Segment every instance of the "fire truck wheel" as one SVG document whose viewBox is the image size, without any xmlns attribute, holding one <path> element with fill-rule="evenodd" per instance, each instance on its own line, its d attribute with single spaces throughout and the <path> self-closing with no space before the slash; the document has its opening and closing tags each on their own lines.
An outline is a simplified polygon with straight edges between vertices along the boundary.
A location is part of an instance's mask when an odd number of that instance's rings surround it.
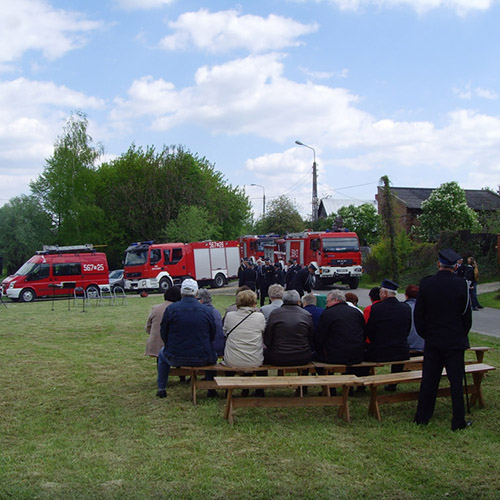
<svg viewBox="0 0 500 500">
<path fill-rule="evenodd" d="M 162 294 L 163 293 L 168 289 L 171 287 L 171 282 L 166 278 L 162 278 L 159 283 L 159 290 Z"/>
<path fill-rule="evenodd" d="M 23 302 L 32 302 L 36 299 L 36 294 L 33 289 L 27 288 L 26 288 L 21 291 L 20 296 L 20 300 Z"/>
<path fill-rule="evenodd" d="M 91 285 L 86 289 L 87 297 L 87 298 L 91 299 L 95 299 L 99 298 L 100 292 L 99 293 L 99 288 L 95 285 Z"/>
<path fill-rule="evenodd" d="M 359 278 L 355 277 L 351 278 L 350 277 L 348 284 L 350 289 L 357 289 L 359 285 Z"/>
<path fill-rule="evenodd" d="M 223 287 L 225 283 L 225 276 L 220 273 L 216 275 L 213 281 L 212 280 L 211 288 L 219 288 Z"/>
</svg>

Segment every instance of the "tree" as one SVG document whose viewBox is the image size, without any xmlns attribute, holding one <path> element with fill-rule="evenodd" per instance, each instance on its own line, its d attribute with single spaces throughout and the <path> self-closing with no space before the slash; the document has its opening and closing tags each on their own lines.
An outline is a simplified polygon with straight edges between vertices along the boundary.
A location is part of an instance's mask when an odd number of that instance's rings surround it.
<svg viewBox="0 0 500 500">
<path fill-rule="evenodd" d="M 384 235 L 388 240 L 389 246 L 389 250 L 390 268 L 393 280 L 397 282 L 399 278 L 400 261 L 396 243 L 396 229 L 393 200 L 392 194 L 390 188 L 390 182 L 388 176 L 383 176 L 380 180 L 384 187 L 381 203 L 381 216 Z"/>
<path fill-rule="evenodd" d="M 258 232 L 267 233 L 275 233 L 283 235 L 289 232 L 296 232 L 304 229 L 304 222 L 296 206 L 292 200 L 285 195 L 281 195 L 281 196 L 271 201 L 268 205 L 268 209 L 266 213 L 257 224 Z"/>
<path fill-rule="evenodd" d="M 0 209 L 0 253 L 3 257 L 5 267 L 8 273 L 13 273 L 38 250 L 42 250 L 43 244 L 52 244 L 54 236 L 51 217 L 43 208 L 36 197 L 23 195 L 13 198 Z"/>
<path fill-rule="evenodd" d="M 476 231 L 480 230 L 477 214 L 467 205 L 465 191 L 459 186 L 457 182 L 454 181 L 442 184 L 439 188 L 433 190 L 429 198 L 422 203 L 422 213 L 418 218 L 421 227 L 416 228 L 416 233 L 430 241 L 435 241 L 439 237 L 439 233 L 443 231 L 455 231 L 465 229 Z"/>
<path fill-rule="evenodd" d="M 355 232 L 356 232 L 362 245 L 371 245 L 375 243 L 379 240 L 379 233 L 381 221 L 376 209 L 371 203 L 365 203 L 359 206 L 352 205 L 341 207 L 338 211 L 338 215 L 333 214 L 333 221 L 336 217 L 341 216 L 343 227 Z"/>
<path fill-rule="evenodd" d="M 33 194 L 38 197 L 47 212 L 51 214 L 56 230 L 56 242 L 60 244 L 70 244 L 90 242 L 95 238 L 95 230 L 102 218 L 102 213 L 95 205 L 96 163 L 102 153 L 102 146 L 92 146 L 92 138 L 87 134 L 88 122 L 85 114 L 81 112 L 75 112 L 67 121 L 62 134 L 56 141 L 54 147 L 54 154 L 46 160 L 46 165 L 42 174 L 30 186 Z"/>
<path fill-rule="evenodd" d="M 192 206 L 182 206 L 177 217 L 168 223 L 162 239 L 171 242 L 182 242 L 186 243 L 207 240 L 219 240 L 221 229 L 217 226 L 210 222 L 210 218 L 206 209 L 202 207 Z"/>
</svg>

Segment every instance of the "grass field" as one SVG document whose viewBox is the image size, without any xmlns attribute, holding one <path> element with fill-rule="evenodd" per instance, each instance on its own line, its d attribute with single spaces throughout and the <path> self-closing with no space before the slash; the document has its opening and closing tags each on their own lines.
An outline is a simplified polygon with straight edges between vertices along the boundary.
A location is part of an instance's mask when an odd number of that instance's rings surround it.
<svg viewBox="0 0 500 500">
<path fill-rule="evenodd" d="M 0 499 L 135 499 L 139 498 L 248 499 L 356 498 L 377 499 L 498 499 L 500 488 L 498 471 L 500 398 L 500 371 L 489 373 L 483 384 L 486 408 L 472 410 L 473 428 L 453 434 L 450 429 L 451 407 L 449 399 L 438 399 L 434 418 L 428 426 L 420 428 L 412 424 L 415 401 L 382 408 L 382 424 L 367 415 L 368 395 L 351 397 L 351 425 L 337 418 L 335 408 L 277 409 L 242 409 L 236 413 L 234 427 L 227 424 L 222 417 L 224 400 L 201 397 L 196 407 L 191 403 L 188 385 L 174 379 L 169 385 L 167 399 L 155 398 L 156 361 L 143 355 L 146 338 L 144 325 L 151 306 L 162 301 L 158 294 L 144 298 L 130 297 L 126 306 L 92 307 L 83 314 L 80 303 L 69 311 L 67 301 L 49 302 L 9 304 L 7 309 L 0 306 Z M 500 367 L 500 342 L 492 338 L 471 334 L 472 344 L 497 347 L 486 355 L 486 362 Z M 233 301 L 233 297 L 216 295 L 213 302 L 221 311 Z"/>
</svg>

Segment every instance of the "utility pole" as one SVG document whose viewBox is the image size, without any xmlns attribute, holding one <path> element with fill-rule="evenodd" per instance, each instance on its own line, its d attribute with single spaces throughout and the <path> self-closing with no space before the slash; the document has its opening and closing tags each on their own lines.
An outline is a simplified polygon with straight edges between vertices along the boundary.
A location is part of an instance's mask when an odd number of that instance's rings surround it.
<svg viewBox="0 0 500 500">
<path fill-rule="evenodd" d="M 301 141 L 296 140 L 295 143 L 301 146 L 311 149 L 313 152 L 313 168 L 312 191 L 312 221 L 315 222 L 318 220 L 319 202 L 317 192 L 317 168 L 315 152 L 314 148 L 301 142 Z"/>
</svg>

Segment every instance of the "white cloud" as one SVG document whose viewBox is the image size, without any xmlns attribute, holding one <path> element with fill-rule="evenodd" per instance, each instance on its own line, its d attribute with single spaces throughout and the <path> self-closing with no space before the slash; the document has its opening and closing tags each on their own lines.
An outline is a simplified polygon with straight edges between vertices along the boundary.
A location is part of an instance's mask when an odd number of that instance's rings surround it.
<svg viewBox="0 0 500 500">
<path fill-rule="evenodd" d="M 3 200 L 26 191 L 26 186 L 30 179 L 34 179 L 42 170 L 45 158 L 52 154 L 54 140 L 61 132 L 64 122 L 71 110 L 82 109 L 98 109 L 104 106 L 104 101 L 50 82 L 29 81 L 23 77 L 12 81 L 0 81 L 0 199 Z M 7 182 L 2 182 L 1 178 L 8 178 Z"/>
<path fill-rule="evenodd" d="M 122 8 L 126 10 L 146 10 L 162 8 L 163 6 L 167 6 L 175 2 L 175 0 L 115 0 L 115 4 Z"/>
<path fill-rule="evenodd" d="M 422 14 L 434 9 L 443 8 L 454 10 L 458 15 L 463 16 L 472 11 L 484 11 L 489 9 L 496 0 L 312 0 L 318 2 L 324 1 L 333 4 L 342 10 L 348 10 L 355 11 L 367 6 L 372 6 L 385 8 L 389 8 L 401 6 L 407 6 L 413 8 L 417 13 Z M 302 3 L 309 0 L 295 0 Z"/>
<path fill-rule="evenodd" d="M 490 100 L 494 100 L 498 99 L 498 95 L 495 91 L 479 87 L 473 88 L 469 82 L 464 88 L 460 88 L 454 87 L 452 90 L 453 94 L 462 99 L 466 100 L 470 100 L 474 98 L 480 98 Z"/>
<path fill-rule="evenodd" d="M 288 18 L 271 14 L 266 18 L 254 15 L 242 15 L 236 10 L 221 11 L 212 13 L 205 9 L 194 12 L 187 12 L 179 16 L 178 20 L 167 23 L 174 33 L 160 40 L 160 47 L 169 50 L 185 49 L 193 46 L 198 49 L 214 52 L 225 52 L 236 49 L 242 49 L 255 53 L 278 50 L 301 44 L 297 39 L 301 36 L 318 31 L 318 24 L 303 24 Z"/>
<path fill-rule="evenodd" d="M 91 31 L 97 29 L 102 25 L 98 22 L 87 20 L 81 13 L 59 10 L 55 9 L 43 0 L 18 0 L 2 2 L 2 12 L 0 18 L 0 63 L 9 63 L 17 60 L 26 52 L 30 50 L 40 51 L 48 59 L 56 59 L 68 52 L 82 46 L 85 42 L 85 36 Z"/>
</svg>

